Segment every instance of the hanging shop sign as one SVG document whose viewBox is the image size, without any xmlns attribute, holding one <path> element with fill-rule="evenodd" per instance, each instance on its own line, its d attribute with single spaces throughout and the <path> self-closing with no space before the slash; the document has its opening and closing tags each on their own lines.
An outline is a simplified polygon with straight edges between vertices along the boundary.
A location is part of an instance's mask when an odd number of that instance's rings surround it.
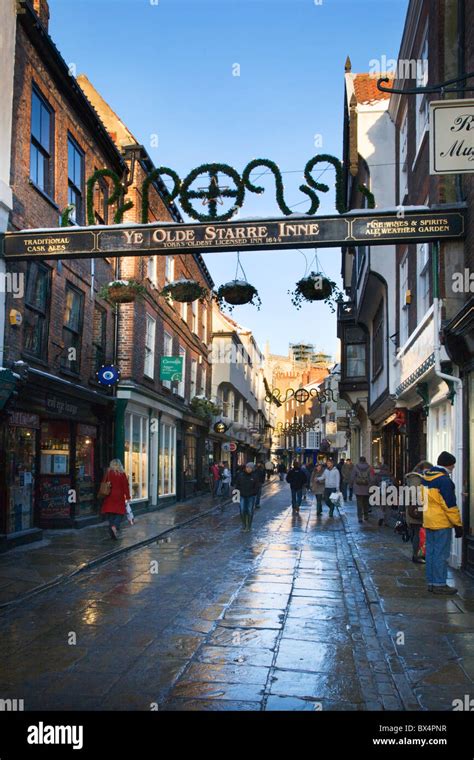
<svg viewBox="0 0 474 760">
<path fill-rule="evenodd" d="M 98 371 L 96 372 L 96 376 L 99 383 L 106 386 L 112 386 L 117 384 L 120 380 L 121 372 L 119 368 L 114 365 L 110 364 L 111 365 L 102 365 Z"/>
<path fill-rule="evenodd" d="M 223 434 L 228 430 L 228 426 L 223 422 L 219 421 L 215 423 L 213 428 L 215 432 L 219 434 Z"/>
<path fill-rule="evenodd" d="M 183 357 L 163 356 L 160 359 L 160 380 L 171 381 L 182 381 L 183 371 Z"/>
<path fill-rule="evenodd" d="M 430 146 L 430 175 L 470 173 L 474 172 L 474 98 L 464 100 L 456 100 L 434 101 L 430 102 L 430 128 L 429 132 Z"/>
<path fill-rule="evenodd" d="M 311 218 L 307 216 L 241 221 L 189 224 L 159 222 L 147 225 L 52 229 L 38 231 L 6 232 L 3 238 L 3 252 L 6 259 L 15 260 L 85 258 L 96 258 L 120 255 L 167 255 L 174 250 L 181 254 L 208 253 L 242 250 L 259 250 L 349 246 L 361 244 L 384 245 L 407 241 L 412 243 L 444 238 L 462 238 L 466 232 L 463 211 L 407 211 L 399 214 L 391 212 L 352 214 Z"/>
</svg>

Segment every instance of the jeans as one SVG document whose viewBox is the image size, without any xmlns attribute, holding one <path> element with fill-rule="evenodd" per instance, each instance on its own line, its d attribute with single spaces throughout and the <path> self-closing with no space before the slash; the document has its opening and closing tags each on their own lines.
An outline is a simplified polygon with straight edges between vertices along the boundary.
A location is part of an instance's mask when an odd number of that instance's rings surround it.
<svg viewBox="0 0 474 760">
<path fill-rule="evenodd" d="M 447 584 L 448 562 L 450 552 L 452 533 L 452 528 L 445 528 L 436 530 L 430 529 L 426 529 L 426 575 L 428 584 L 435 586 L 444 586 Z"/>
<path fill-rule="evenodd" d="M 261 484 L 258 488 L 257 493 L 255 499 L 255 506 L 259 506 L 262 492 L 262 486 Z"/>
<path fill-rule="evenodd" d="M 283 481 L 284 479 L 285 473 L 281 472 L 279 474 L 280 481 Z"/>
<path fill-rule="evenodd" d="M 256 497 L 252 496 L 242 497 L 241 495 L 240 500 L 240 513 L 242 521 L 244 522 L 245 516 L 248 515 L 250 519 L 250 523 L 252 521 Z"/>
<path fill-rule="evenodd" d="M 325 488 L 324 491 L 324 499 L 326 504 L 330 510 L 330 513 L 332 513 L 334 509 L 334 505 L 330 499 L 331 498 L 329 498 L 332 493 L 336 492 L 337 489 L 333 487 L 334 488 Z"/>
<path fill-rule="evenodd" d="M 113 513 L 107 513 L 107 517 L 110 529 L 113 525 L 117 530 L 120 530 L 120 526 L 123 518 L 123 514 Z"/>
<path fill-rule="evenodd" d="M 342 481 L 341 486 L 341 493 L 342 491 L 344 501 L 348 500 L 347 499 L 348 484 L 346 481 Z"/>
<path fill-rule="evenodd" d="M 292 507 L 294 509 L 299 508 L 301 505 L 303 492 L 302 488 L 298 489 L 292 489 L 294 488 L 291 489 Z"/>
<path fill-rule="evenodd" d="M 216 496 L 230 497 L 230 485 L 232 485 L 228 482 L 225 482 L 221 480 L 219 484 Z"/>
<path fill-rule="evenodd" d="M 422 526 L 421 524 L 417 524 L 413 523 L 411 526 L 413 532 L 412 541 L 413 557 L 418 557 L 418 554 L 420 546 L 420 530 Z"/>
<path fill-rule="evenodd" d="M 322 514 L 323 508 L 323 494 L 321 493 L 316 493 L 315 496 L 316 496 L 317 510 L 317 514 Z"/>
</svg>

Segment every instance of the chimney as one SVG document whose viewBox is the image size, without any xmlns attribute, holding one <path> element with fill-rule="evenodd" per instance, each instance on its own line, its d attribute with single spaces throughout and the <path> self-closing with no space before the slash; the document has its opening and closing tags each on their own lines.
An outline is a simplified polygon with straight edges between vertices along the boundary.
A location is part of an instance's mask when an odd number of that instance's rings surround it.
<svg viewBox="0 0 474 760">
<path fill-rule="evenodd" d="M 47 0 L 32 0 L 33 8 L 45 30 L 48 31 L 49 21 L 50 15 L 49 6 Z"/>
</svg>

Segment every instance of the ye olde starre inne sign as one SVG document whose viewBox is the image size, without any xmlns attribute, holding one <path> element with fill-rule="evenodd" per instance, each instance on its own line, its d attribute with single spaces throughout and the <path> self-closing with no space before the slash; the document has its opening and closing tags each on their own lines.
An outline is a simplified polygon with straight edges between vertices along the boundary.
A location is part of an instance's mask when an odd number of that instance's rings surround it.
<svg viewBox="0 0 474 760">
<path fill-rule="evenodd" d="M 32 230 L 5 234 L 3 241 L 3 255 L 10 260 L 89 258 L 108 257 L 116 255 L 130 256 L 147 254 L 166 255 L 175 250 L 182 254 L 222 252 L 232 250 L 261 250 L 309 247 L 328 247 L 395 244 L 402 241 L 419 242 L 443 238 L 458 238 L 464 235 L 464 216 L 461 210 L 417 210 L 401 209 L 399 213 L 389 212 L 336 215 L 332 216 L 294 216 L 281 218 L 203 223 L 157 223 L 138 225 L 122 225 L 56 228 L 49 230 Z"/>
</svg>

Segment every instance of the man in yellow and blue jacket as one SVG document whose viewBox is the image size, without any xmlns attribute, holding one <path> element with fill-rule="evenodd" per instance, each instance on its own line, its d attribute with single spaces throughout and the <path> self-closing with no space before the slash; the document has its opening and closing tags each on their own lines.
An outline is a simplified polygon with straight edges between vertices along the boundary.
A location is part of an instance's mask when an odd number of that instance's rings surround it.
<svg viewBox="0 0 474 760">
<path fill-rule="evenodd" d="M 455 457 L 448 452 L 442 452 L 438 458 L 436 466 L 424 472 L 422 482 L 425 492 L 425 504 L 423 512 L 423 523 L 426 533 L 426 572 L 428 584 L 428 591 L 442 595 L 452 595 L 457 593 L 457 589 L 447 584 L 448 561 L 451 547 L 452 529 L 454 528 L 456 537 L 462 537 L 463 531 L 461 516 L 457 504 L 454 484 L 450 476 L 454 468 L 456 461 Z"/>
</svg>

